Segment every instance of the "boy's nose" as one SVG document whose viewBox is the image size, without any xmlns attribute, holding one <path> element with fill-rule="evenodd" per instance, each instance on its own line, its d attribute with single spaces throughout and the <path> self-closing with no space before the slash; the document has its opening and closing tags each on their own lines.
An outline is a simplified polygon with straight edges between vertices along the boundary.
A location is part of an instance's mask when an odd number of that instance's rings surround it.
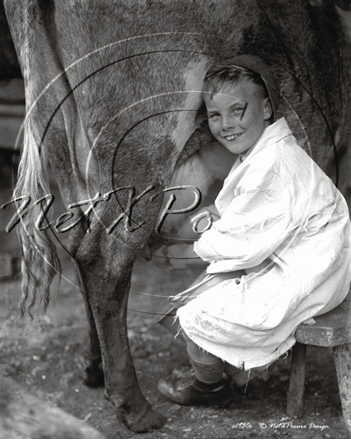
<svg viewBox="0 0 351 440">
<path fill-rule="evenodd" d="M 235 119 L 231 116 L 227 115 L 223 115 L 222 117 L 221 126 L 222 124 L 222 129 L 225 130 L 230 129 L 228 128 L 233 128 L 235 124 Z"/>
</svg>

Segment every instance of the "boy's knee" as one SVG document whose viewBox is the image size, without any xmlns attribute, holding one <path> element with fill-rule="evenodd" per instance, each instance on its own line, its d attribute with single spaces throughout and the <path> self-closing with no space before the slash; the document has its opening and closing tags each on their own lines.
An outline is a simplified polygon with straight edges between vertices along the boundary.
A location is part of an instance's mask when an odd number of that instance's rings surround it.
<svg viewBox="0 0 351 440">
<path fill-rule="evenodd" d="M 206 352 L 197 345 L 189 338 L 187 337 L 186 341 L 187 347 L 187 351 L 190 358 L 198 362 L 205 363 L 211 363 L 215 362 L 218 358 L 210 353 Z"/>
</svg>

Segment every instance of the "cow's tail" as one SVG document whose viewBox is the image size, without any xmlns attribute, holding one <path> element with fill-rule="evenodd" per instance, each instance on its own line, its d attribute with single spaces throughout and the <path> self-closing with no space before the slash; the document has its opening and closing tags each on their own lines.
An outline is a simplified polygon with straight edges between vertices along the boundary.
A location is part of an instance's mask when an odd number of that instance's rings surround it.
<svg viewBox="0 0 351 440">
<path fill-rule="evenodd" d="M 14 193 L 15 201 L 17 198 L 17 219 L 20 220 L 17 227 L 22 250 L 22 263 L 21 267 L 22 283 L 22 295 L 20 301 L 21 315 L 27 310 L 30 315 L 38 294 L 45 311 L 49 302 L 50 290 L 50 285 L 54 277 L 61 269 L 57 253 L 49 234 L 50 210 L 50 202 L 52 198 L 50 192 L 48 155 L 46 150 L 40 146 L 40 137 L 33 117 L 29 114 L 26 118 L 25 122 L 23 150 L 19 166 L 17 183 Z"/>
</svg>

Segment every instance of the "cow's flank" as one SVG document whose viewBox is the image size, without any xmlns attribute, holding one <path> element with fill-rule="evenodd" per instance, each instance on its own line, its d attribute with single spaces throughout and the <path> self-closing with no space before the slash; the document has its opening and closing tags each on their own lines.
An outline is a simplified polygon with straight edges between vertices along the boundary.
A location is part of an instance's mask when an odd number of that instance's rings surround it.
<svg viewBox="0 0 351 440">
<path fill-rule="evenodd" d="M 198 124 L 197 113 L 201 105 L 200 93 L 203 75 L 209 63 L 244 53 L 259 55 L 270 65 L 281 84 L 282 98 L 280 113 L 286 117 L 300 143 L 340 186 L 347 197 L 349 188 L 347 156 L 350 149 L 350 36 L 347 22 L 348 2 L 339 0 L 335 6 L 332 1 L 210 0 L 145 1 L 141 0 L 29 0 L 17 1 L 5 0 L 5 8 L 25 81 L 27 114 L 22 159 L 16 195 L 38 200 L 50 192 L 48 174 L 49 166 L 53 169 L 66 206 L 89 199 L 95 199 L 94 213 L 70 229 L 70 253 L 74 257 L 90 323 L 91 353 L 86 382 L 94 387 L 104 382 L 111 401 L 122 410 L 127 424 L 137 432 L 161 427 L 166 418 L 155 413 L 140 392 L 128 346 L 126 327 L 126 310 L 131 271 L 135 257 L 143 249 L 154 229 L 162 207 L 163 196 L 156 196 L 171 184 L 186 184 L 201 185 L 210 203 L 218 175 L 206 173 L 214 153 L 208 131 Z M 34 227 L 40 211 L 39 207 L 24 216 L 19 229 L 23 247 L 23 303 L 33 303 L 39 290 L 47 304 L 50 281 L 59 268 L 54 248 L 47 232 Z M 83 206 L 70 221 L 74 223 L 84 212 Z M 173 220 L 166 231 L 175 231 L 177 225 Z M 227 159 L 219 153 L 217 165 Z"/>
</svg>

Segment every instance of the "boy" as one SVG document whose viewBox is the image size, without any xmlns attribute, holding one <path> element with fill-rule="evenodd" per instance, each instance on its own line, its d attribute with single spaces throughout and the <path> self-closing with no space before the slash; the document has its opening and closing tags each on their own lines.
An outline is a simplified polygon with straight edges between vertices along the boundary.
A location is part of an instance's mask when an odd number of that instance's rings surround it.
<svg viewBox="0 0 351 440">
<path fill-rule="evenodd" d="M 203 95 L 207 111 L 209 127 L 214 137 L 229 151 L 239 155 L 215 201 L 219 217 L 194 245 L 195 253 L 208 263 L 207 274 L 218 274 L 219 282 L 210 288 L 203 287 L 198 296 L 179 309 L 177 314 L 195 376 L 186 381 L 174 374 L 158 382 L 158 390 L 170 400 L 184 405 L 205 404 L 228 405 L 232 397 L 230 386 L 223 378 L 223 371 L 232 377 L 240 370 L 263 369 L 289 350 L 295 342 L 293 334 L 300 323 L 314 316 L 327 312 L 341 303 L 348 293 L 351 270 L 350 224 L 347 204 L 332 182 L 297 144 L 284 118 L 276 120 L 280 94 L 278 85 L 268 66 L 259 57 L 245 55 L 236 57 L 228 64 L 210 67 L 205 77 Z M 231 277 L 220 277 L 223 272 Z"/>
</svg>

